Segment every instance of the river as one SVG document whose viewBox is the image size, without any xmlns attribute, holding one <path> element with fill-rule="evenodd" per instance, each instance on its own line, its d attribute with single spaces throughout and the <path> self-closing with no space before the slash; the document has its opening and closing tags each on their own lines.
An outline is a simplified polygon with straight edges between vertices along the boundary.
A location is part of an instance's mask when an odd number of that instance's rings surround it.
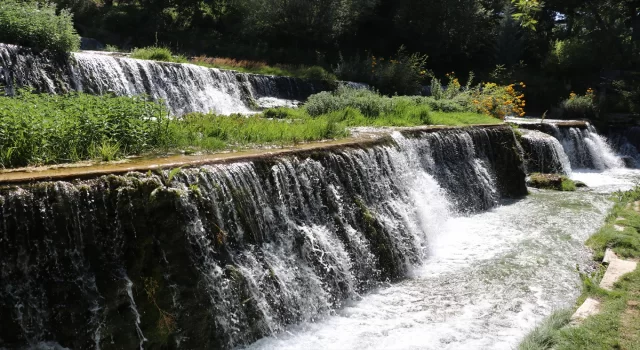
<svg viewBox="0 0 640 350">
<path fill-rule="evenodd" d="M 513 349 L 541 321 L 555 310 L 572 306 L 580 292 L 580 281 L 577 269 L 588 272 L 592 267 L 591 255 L 583 242 L 601 226 L 612 203 L 608 198 L 613 191 L 630 189 L 640 178 L 638 170 L 614 169 L 601 172 L 575 170 L 571 177 L 584 182 L 591 188 L 574 192 L 557 192 L 531 189 L 531 195 L 521 200 L 506 202 L 490 211 L 468 216 L 452 216 L 430 237 L 429 256 L 405 281 L 379 289 L 318 322 L 305 323 L 279 335 L 263 339 L 251 345 L 247 349 Z"/>
</svg>

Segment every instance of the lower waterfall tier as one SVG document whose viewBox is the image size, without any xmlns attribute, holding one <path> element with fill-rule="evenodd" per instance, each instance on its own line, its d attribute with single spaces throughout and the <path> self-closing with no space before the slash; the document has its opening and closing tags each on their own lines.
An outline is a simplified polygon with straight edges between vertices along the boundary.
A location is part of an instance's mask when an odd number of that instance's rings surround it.
<svg viewBox="0 0 640 350">
<path fill-rule="evenodd" d="M 428 256 L 429 239 L 452 212 L 486 211 L 499 203 L 500 198 L 524 196 L 527 192 L 521 154 L 514 133 L 506 126 L 405 134 L 395 133 L 386 145 L 367 147 L 348 147 L 341 150 L 309 152 L 295 156 L 150 174 L 134 173 L 73 182 L 46 182 L 0 189 L 0 347 L 19 347 L 52 344 L 72 348 L 231 348 L 286 330 L 287 326 L 324 317 L 365 292 L 385 282 L 399 280 Z"/>
</svg>

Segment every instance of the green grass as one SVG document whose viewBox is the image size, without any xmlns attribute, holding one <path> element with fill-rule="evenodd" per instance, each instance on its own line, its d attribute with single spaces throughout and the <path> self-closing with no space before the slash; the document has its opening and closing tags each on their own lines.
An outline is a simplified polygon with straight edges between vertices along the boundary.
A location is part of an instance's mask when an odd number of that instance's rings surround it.
<svg viewBox="0 0 640 350">
<path fill-rule="evenodd" d="M 601 259 L 604 255 L 606 248 L 610 248 L 621 257 L 640 258 L 640 214 L 631 208 L 627 207 L 628 204 L 640 200 L 640 186 L 629 192 L 615 194 L 616 203 L 609 216 L 606 224 L 594 235 L 587 241 L 587 245 L 593 248 L 595 252 L 596 259 Z M 624 226 L 624 231 L 620 232 L 615 229 L 613 225 Z M 618 222 L 617 218 L 625 219 Z"/>
<path fill-rule="evenodd" d="M 433 125 L 450 125 L 448 126 L 466 125 L 501 124 L 500 120 L 491 116 L 472 112 L 431 112 L 431 120 Z"/>
<path fill-rule="evenodd" d="M 346 128 L 327 117 L 308 119 L 266 119 L 259 115 L 247 117 L 239 115 L 225 116 L 219 116 L 211 114 L 191 114 L 170 123 L 170 130 L 172 139 L 170 143 L 173 148 L 213 151 L 237 147 L 257 146 L 273 144 L 291 144 L 326 139 L 340 138 L 348 135 Z"/>
<path fill-rule="evenodd" d="M 573 311 L 571 310 L 561 310 L 555 312 L 550 316 L 540 325 L 533 330 L 520 344 L 518 348 L 520 350 L 538 350 L 549 349 L 555 344 L 557 335 L 561 328 L 568 324 Z"/>
<path fill-rule="evenodd" d="M 184 56 L 178 55 L 174 55 L 170 49 L 165 47 L 160 47 L 152 46 L 154 47 L 137 48 L 132 51 L 130 56 L 131 58 L 149 60 L 178 63 L 188 63 L 188 60 Z"/>
<path fill-rule="evenodd" d="M 581 325 L 573 327 L 565 327 L 564 316 L 553 315 L 524 339 L 519 348 L 523 350 L 537 350 L 548 349 L 563 350 L 586 349 L 602 350 L 617 349 L 640 349 L 640 269 L 621 278 L 612 291 L 603 290 L 598 286 L 606 267 L 602 266 L 591 275 L 581 274 L 583 285 L 583 293 L 577 301 L 578 306 L 589 297 L 599 300 L 601 304 L 599 313 L 586 319 Z M 594 260 L 601 261 L 607 248 L 613 249 L 619 256 L 635 259 L 640 258 L 640 214 L 633 209 L 633 202 L 640 200 L 640 186 L 630 191 L 615 193 L 614 198 L 615 204 L 602 228 L 586 242 L 594 251 Z M 614 229 L 614 225 L 624 226 L 624 231 L 620 232 Z"/>
<path fill-rule="evenodd" d="M 555 338 L 556 344 L 554 348 L 558 350 L 587 349 L 640 349 L 640 310 L 638 306 L 640 302 L 640 269 L 623 277 L 617 284 L 613 292 L 602 291 L 596 296 L 601 302 L 600 313 L 585 320 L 579 327 L 572 327 L 561 329 Z"/>
</svg>

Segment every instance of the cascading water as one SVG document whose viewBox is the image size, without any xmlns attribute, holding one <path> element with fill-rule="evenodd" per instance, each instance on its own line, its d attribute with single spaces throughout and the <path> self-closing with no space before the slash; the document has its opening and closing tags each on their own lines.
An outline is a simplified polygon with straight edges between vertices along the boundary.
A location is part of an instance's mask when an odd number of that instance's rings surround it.
<svg viewBox="0 0 640 350">
<path fill-rule="evenodd" d="M 271 107 L 283 105 L 293 105 L 314 93 L 330 89 L 329 84 L 319 81 L 309 81 L 288 77 L 264 76 L 207 68 L 189 64 L 180 64 L 133 59 L 96 53 L 73 53 L 69 59 L 56 58 L 34 53 L 27 49 L 12 45 L 0 44 L 0 85 L 5 85 L 10 92 L 21 86 L 29 86 L 41 91 L 51 93 L 60 93 L 70 91 L 79 91 L 94 94 L 113 93 L 120 96 L 128 96 L 145 94 L 156 100 L 164 100 L 172 114 L 179 115 L 191 112 L 214 112 L 219 114 L 252 113 L 256 107 Z"/>
<path fill-rule="evenodd" d="M 555 129 L 554 135 L 561 143 L 571 163 L 573 169 L 591 169 L 602 170 L 623 167 L 624 163 L 619 156 L 615 154 L 612 148 L 604 137 L 598 134 L 596 129 L 589 124 L 584 130 L 576 127 L 566 128 L 559 128 L 555 125 L 549 124 Z"/>
<path fill-rule="evenodd" d="M 175 174 L 109 176 L 87 181 L 47 183 L 0 189 L 0 347 L 18 347 L 56 342 L 61 346 L 73 348 L 156 348 L 168 345 L 189 348 L 230 348 L 281 332 L 297 324 L 324 319 L 373 288 L 403 278 L 432 254 L 432 242 L 451 213 L 485 210 L 494 207 L 501 197 L 526 195 L 521 155 L 516 150 L 516 137 L 507 126 L 400 135 L 377 146 L 330 151 L 301 153 L 296 157 L 278 158 L 185 170 Z"/>
<path fill-rule="evenodd" d="M 539 131 L 522 129 L 521 132 L 522 133 L 521 144 L 525 153 L 527 173 L 532 173 L 536 172 L 543 173 L 556 173 L 568 175 L 572 172 L 571 165 L 568 157 L 559 141 L 554 137 Z"/>
</svg>

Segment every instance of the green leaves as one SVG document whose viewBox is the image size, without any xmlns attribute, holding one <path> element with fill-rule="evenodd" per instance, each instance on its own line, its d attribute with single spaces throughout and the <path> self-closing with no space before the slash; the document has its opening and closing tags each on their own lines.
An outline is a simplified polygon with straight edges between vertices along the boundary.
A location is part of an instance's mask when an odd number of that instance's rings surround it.
<svg viewBox="0 0 640 350">
<path fill-rule="evenodd" d="M 522 27 L 535 31 L 538 20 L 535 18 L 544 6 L 544 2 L 537 0 L 512 0 L 513 5 L 515 6 L 518 12 L 515 12 L 512 16 L 515 20 L 519 21 Z"/>
<path fill-rule="evenodd" d="M 0 3 L 0 42 L 16 44 L 35 48 L 39 50 L 48 50 L 56 54 L 79 50 L 80 39 L 73 26 L 73 16 L 70 11 L 64 9 L 57 13 L 55 4 L 37 1 L 3 0 Z"/>
</svg>

